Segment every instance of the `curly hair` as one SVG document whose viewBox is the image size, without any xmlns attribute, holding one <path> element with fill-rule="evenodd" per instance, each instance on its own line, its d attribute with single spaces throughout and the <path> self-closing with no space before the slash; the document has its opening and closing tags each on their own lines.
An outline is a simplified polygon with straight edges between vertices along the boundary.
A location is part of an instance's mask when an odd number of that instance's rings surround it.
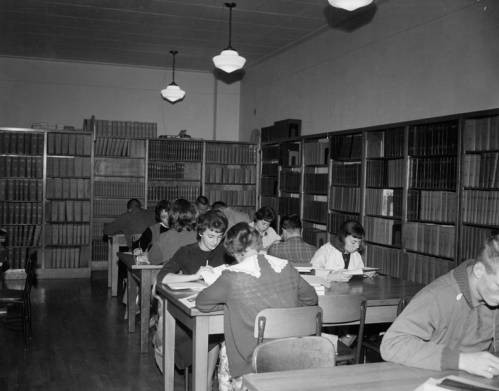
<svg viewBox="0 0 499 391">
<path fill-rule="evenodd" d="M 170 212 L 171 206 L 170 202 L 167 200 L 162 200 L 158 202 L 155 208 L 155 217 L 158 222 L 161 221 L 161 213 L 163 210 L 167 212 L 168 213 Z"/>
<path fill-rule="evenodd" d="M 168 221 L 170 228 L 180 232 L 184 230 L 190 231 L 195 228 L 195 221 L 196 211 L 194 205 L 190 202 L 184 199 L 177 199 L 173 204 L 171 210 Z"/>
<path fill-rule="evenodd" d="M 222 212 L 218 210 L 210 210 L 198 216 L 196 224 L 196 228 L 198 235 L 202 235 L 205 230 L 210 229 L 217 232 L 221 233 L 225 233 L 228 225 L 228 220 Z"/>
<path fill-rule="evenodd" d="M 268 206 L 264 206 L 262 207 L 256 211 L 254 221 L 264 220 L 270 223 L 271 223 L 275 220 L 276 216 L 276 215 L 275 211 L 270 207 Z"/>
<path fill-rule="evenodd" d="M 262 246 L 261 236 L 255 228 L 249 226 L 249 224 L 245 222 L 240 222 L 231 227 L 228 231 L 224 243 L 225 248 L 230 255 L 234 256 L 238 254 L 243 254 L 249 248 L 260 250 Z"/>
</svg>

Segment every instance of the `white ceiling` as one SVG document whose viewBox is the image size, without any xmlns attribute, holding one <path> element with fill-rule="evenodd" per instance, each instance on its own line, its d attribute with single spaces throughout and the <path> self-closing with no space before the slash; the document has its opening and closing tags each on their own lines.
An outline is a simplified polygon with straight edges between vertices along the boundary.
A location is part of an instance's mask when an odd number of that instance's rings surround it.
<svg viewBox="0 0 499 391">
<path fill-rule="evenodd" d="M 0 55 L 76 61 L 82 61 L 160 67 L 171 67 L 170 49 L 179 50 L 176 60 L 177 68 L 207 71 L 213 71 L 212 58 L 228 45 L 228 19 L 229 13 L 222 0 L 9 0 L 0 0 Z M 247 58 L 247 64 L 251 65 L 288 47 L 329 28 L 338 28 L 350 31 L 358 26 L 369 22 L 376 12 L 375 4 L 352 13 L 331 8 L 326 0 L 239 0 L 233 12 L 233 24 L 232 45 L 241 55 Z"/>
</svg>

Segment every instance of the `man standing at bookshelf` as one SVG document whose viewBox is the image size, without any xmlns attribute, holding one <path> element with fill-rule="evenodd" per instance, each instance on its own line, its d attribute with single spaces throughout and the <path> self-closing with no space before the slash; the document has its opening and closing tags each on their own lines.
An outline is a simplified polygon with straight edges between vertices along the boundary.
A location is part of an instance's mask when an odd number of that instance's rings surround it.
<svg viewBox="0 0 499 391">
<path fill-rule="evenodd" d="M 490 237 L 486 242 L 476 258 L 462 263 L 458 267 L 434 281 L 419 292 L 386 332 L 381 345 L 381 355 L 385 360 L 411 366 L 435 370 L 457 369 L 488 378 L 499 375 L 499 358 L 495 356 L 499 351 L 499 320 L 498 316 L 499 296 L 499 251 L 496 247 L 494 238 Z"/>
<path fill-rule="evenodd" d="M 112 222 L 104 224 L 104 229 L 103 231 L 104 235 L 124 234 L 126 238 L 128 246 L 131 250 L 132 246 L 132 235 L 140 235 L 147 228 L 155 223 L 155 217 L 154 212 L 143 209 L 141 203 L 138 199 L 134 198 L 127 201 L 127 212 L 119 216 Z"/>
<path fill-rule="evenodd" d="M 276 257 L 288 260 L 292 264 L 296 266 L 305 265 L 310 265 L 310 261 L 317 249 L 316 247 L 305 242 L 301 236 L 302 224 L 300 218 L 296 215 L 284 216 L 281 221 L 282 241 L 276 242 L 272 244 L 268 251 L 268 254 Z"/>
</svg>

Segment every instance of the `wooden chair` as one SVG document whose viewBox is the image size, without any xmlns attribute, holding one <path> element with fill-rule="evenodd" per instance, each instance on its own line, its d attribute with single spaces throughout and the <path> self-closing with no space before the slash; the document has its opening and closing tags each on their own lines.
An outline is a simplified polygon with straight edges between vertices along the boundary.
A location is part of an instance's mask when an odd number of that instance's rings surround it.
<svg viewBox="0 0 499 391">
<path fill-rule="evenodd" d="M 358 364 L 360 361 L 366 313 L 366 301 L 364 297 L 360 295 L 340 295 L 338 296 L 328 296 L 321 304 L 323 317 L 322 322 L 322 326 L 341 326 L 358 324 L 359 326 L 354 348 L 347 346 L 338 339 L 338 346 L 337 350 L 336 363 L 353 363 Z"/>
<path fill-rule="evenodd" d="M 25 270 L 26 276 L 24 288 L 23 290 L 10 289 L 4 289 L 0 291 L 0 306 L 5 306 L 11 309 L 17 309 L 20 311 L 16 314 L 12 314 L 9 312 L 3 323 L 9 326 L 16 327 L 20 322 L 23 332 L 25 347 L 29 347 L 29 343 L 32 334 L 31 319 L 31 307 L 30 294 L 32 286 L 36 283 L 36 275 L 35 271 L 37 256 L 36 252 L 29 253 L 25 262 Z"/>
<path fill-rule="evenodd" d="M 336 355 L 334 347 L 331 341 L 324 337 L 316 336 L 304 336 L 278 339 L 265 342 L 258 345 L 253 352 L 252 361 L 253 370 L 257 373 L 315 368 L 334 367 Z"/>
<path fill-rule="evenodd" d="M 320 337 L 322 320 L 322 311 L 320 306 L 306 306 L 304 307 L 276 308 L 264 309 L 258 313 L 255 320 L 254 333 L 254 337 L 258 339 L 258 344 L 262 343 L 264 339 L 269 339 L 306 336 L 315 334 Z"/>
</svg>

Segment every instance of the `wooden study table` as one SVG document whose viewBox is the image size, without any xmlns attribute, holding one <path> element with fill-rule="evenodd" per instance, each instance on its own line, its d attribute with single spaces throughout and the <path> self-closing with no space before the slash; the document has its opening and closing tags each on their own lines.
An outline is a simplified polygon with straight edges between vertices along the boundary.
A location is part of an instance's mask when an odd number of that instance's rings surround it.
<svg viewBox="0 0 499 391">
<path fill-rule="evenodd" d="M 413 391 L 430 377 L 439 378 L 452 374 L 495 387 L 499 387 L 499 377 L 490 380 L 458 371 L 446 371 L 440 372 L 408 367 L 397 364 L 383 362 L 379 363 L 339 366 L 332 368 L 326 368 L 264 373 L 258 374 L 248 374 L 243 376 L 243 385 L 247 387 L 248 391 L 300 391 L 304 390 L 315 391 L 365 390 L 380 391 Z"/>
<path fill-rule="evenodd" d="M 111 287 L 111 293 L 112 297 L 117 296 L 118 278 L 118 254 L 120 246 L 127 246 L 125 235 L 121 234 L 117 234 L 109 236 L 108 243 L 108 288 Z"/>
<path fill-rule="evenodd" d="M 140 287 L 140 327 L 141 331 L 140 340 L 142 353 L 148 352 L 149 346 L 149 325 L 150 309 L 151 291 L 152 285 L 157 274 L 163 265 L 137 265 L 135 259 L 137 258 L 131 253 L 120 253 L 118 255 L 118 259 L 126 266 L 128 279 L 127 288 L 127 300 L 128 322 L 128 328 L 130 333 L 135 333 L 135 327 L 136 301 L 137 288 Z"/>
<path fill-rule="evenodd" d="M 195 308 L 189 308 L 178 299 L 191 295 L 193 291 L 173 291 L 162 285 L 158 285 L 156 291 L 163 301 L 163 346 L 164 360 L 163 364 L 164 386 L 165 391 L 173 390 L 174 380 L 175 321 L 179 321 L 193 331 L 193 391 L 205 391 L 207 387 L 207 370 L 208 334 L 223 334 L 223 311 L 203 313 Z M 367 308 L 366 323 L 379 323 L 390 322 L 394 320 L 399 299 L 403 297 L 411 297 L 423 287 L 419 284 L 381 275 L 373 278 L 354 278 L 348 283 L 343 282 L 333 283 L 331 288 L 327 289 L 324 296 L 319 296 L 319 305 L 331 296 L 350 294 L 362 294 L 367 300 Z"/>
</svg>

